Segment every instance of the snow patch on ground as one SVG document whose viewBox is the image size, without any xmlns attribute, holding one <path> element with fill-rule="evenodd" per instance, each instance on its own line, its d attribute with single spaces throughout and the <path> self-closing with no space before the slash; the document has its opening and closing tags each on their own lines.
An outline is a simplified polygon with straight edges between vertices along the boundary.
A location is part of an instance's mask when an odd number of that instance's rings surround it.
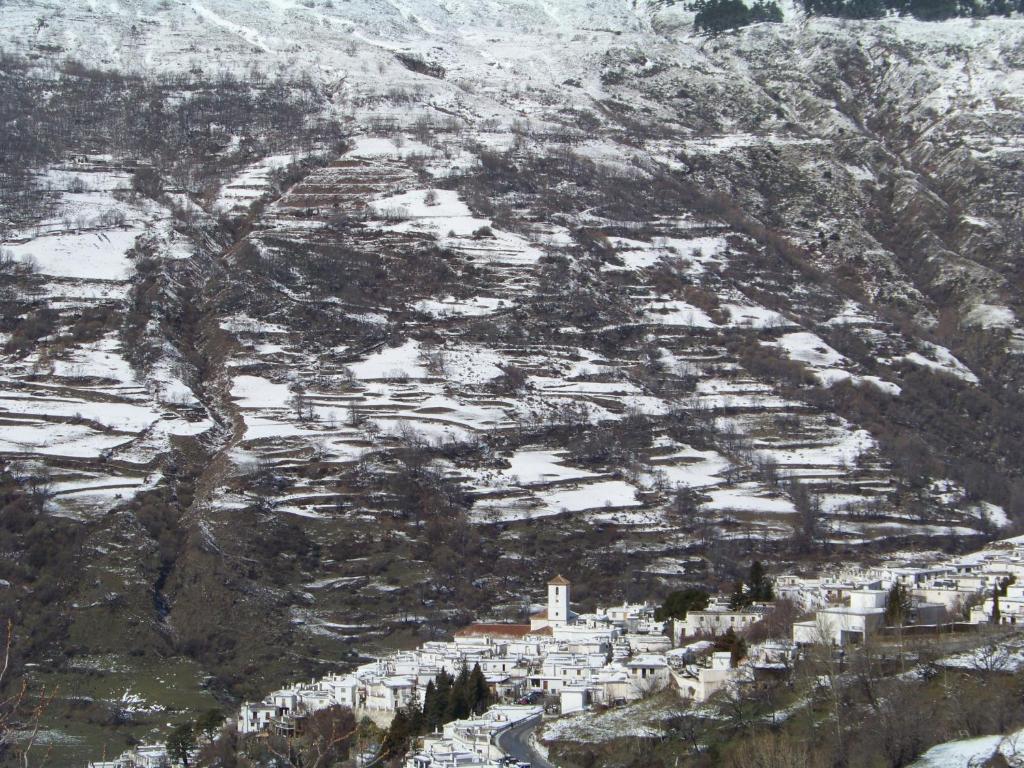
<svg viewBox="0 0 1024 768">
<path fill-rule="evenodd" d="M 789 358 L 815 367 L 828 368 L 834 368 L 845 362 L 846 358 L 814 333 L 802 331 L 785 334 L 776 342 L 761 342 L 766 346 L 776 346 L 785 352 Z"/>
<path fill-rule="evenodd" d="M 1013 760 L 1010 765 L 1019 765 L 1024 755 L 1024 730 L 1020 730 L 1005 736 L 995 735 L 948 742 L 934 746 L 925 752 L 920 758 L 910 765 L 910 768 L 972 768 L 982 765 L 998 752 L 1008 759 Z"/>
<path fill-rule="evenodd" d="M 953 375 L 969 383 L 977 384 L 979 380 L 975 374 L 946 348 L 936 344 L 926 342 L 922 342 L 922 346 L 929 356 L 924 355 L 918 352 L 911 352 L 904 355 L 903 359 L 920 366 L 929 368 Z"/>
<path fill-rule="evenodd" d="M 125 281 L 133 268 L 127 254 L 142 231 L 134 229 L 89 232 L 74 232 L 41 236 L 25 243 L 9 244 L 4 247 L 19 261 L 34 263 L 39 273 L 49 276 L 90 280 Z"/>
<path fill-rule="evenodd" d="M 1006 640 L 989 642 L 976 649 L 946 657 L 935 662 L 939 666 L 980 671 L 1016 673 L 1024 669 L 1024 639 L 1016 637 Z"/>
<path fill-rule="evenodd" d="M 292 397 L 288 386 L 283 384 L 277 384 L 260 377 L 245 375 L 234 377 L 231 393 L 232 397 L 238 401 L 239 406 L 246 408 L 285 408 Z"/>
<path fill-rule="evenodd" d="M 355 378 L 363 380 L 411 379 L 424 379 L 430 374 L 420 361 L 421 348 L 418 341 L 409 340 L 400 346 L 385 348 L 349 366 Z"/>
<path fill-rule="evenodd" d="M 1010 308 L 1002 305 L 980 304 L 971 309 L 963 319 L 964 326 L 973 326 L 986 329 L 999 328 L 1014 328 L 1018 325 L 1016 317 Z"/>
</svg>

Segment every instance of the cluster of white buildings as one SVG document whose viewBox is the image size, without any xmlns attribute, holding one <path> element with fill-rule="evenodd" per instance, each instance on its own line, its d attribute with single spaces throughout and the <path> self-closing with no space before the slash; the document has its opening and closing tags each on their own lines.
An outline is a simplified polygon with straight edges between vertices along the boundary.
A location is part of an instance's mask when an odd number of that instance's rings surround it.
<svg viewBox="0 0 1024 768">
<path fill-rule="evenodd" d="M 1000 542 L 1004 547 L 984 551 L 956 561 L 957 573 L 954 578 L 964 589 L 972 587 L 981 592 L 983 599 L 978 605 L 971 606 L 969 621 L 973 623 L 992 622 L 995 614 L 996 600 L 995 591 L 1005 589 L 1005 594 L 998 597 L 998 623 L 1005 625 L 1024 625 L 1024 536 Z"/>
<path fill-rule="evenodd" d="M 520 765 L 500 748 L 501 736 L 515 727 L 540 721 L 545 710 L 532 701 L 557 699 L 561 714 L 634 700 L 671 686 L 684 698 L 701 703 L 722 689 L 778 680 L 788 675 L 800 645 L 823 642 L 839 645 L 862 641 L 882 628 L 891 586 L 902 583 L 911 601 L 906 623 L 929 626 L 955 620 L 970 623 L 1024 624 L 1024 536 L 1002 541 L 974 554 L 917 565 L 893 564 L 868 567 L 842 567 L 813 576 L 783 575 L 774 580 L 776 597 L 787 599 L 815 618 L 794 623 L 792 641 L 771 641 L 749 647 L 745 658 L 738 661 L 727 651 L 717 651 L 710 639 L 733 631 L 739 636 L 766 616 L 772 605 L 762 603 L 735 609 L 725 597 L 713 597 L 707 606 L 666 627 L 649 604 L 626 604 L 580 615 L 570 610 L 571 584 L 560 575 L 548 583 L 547 608 L 531 616 L 529 623 L 476 623 L 457 631 L 451 641 L 429 641 L 415 650 L 395 653 L 343 674 L 281 688 L 258 702 L 243 703 L 236 723 L 241 734 L 271 731 L 288 734 L 300 731 L 303 717 L 337 704 L 386 726 L 398 710 L 413 702 L 422 707 L 428 684 L 444 671 L 453 676 L 478 664 L 495 699 L 501 702 L 479 716 L 447 723 L 442 731 L 423 738 L 421 747 L 407 758 L 406 768 L 515 768 Z M 91 763 L 89 768 L 164 768 L 170 764 L 164 746 L 140 746 L 111 761 Z"/>
<path fill-rule="evenodd" d="M 386 726 L 397 710 L 413 702 L 422 707 L 427 685 L 443 671 L 454 676 L 464 667 L 479 666 L 495 699 L 524 703 L 557 698 L 561 714 L 581 711 L 591 706 L 624 703 L 672 686 L 683 697 L 700 703 L 729 685 L 752 683 L 780 676 L 790 670 L 795 652 L 794 643 L 766 643 L 749 648 L 747 657 L 736 665 L 729 652 L 713 653 L 711 638 L 732 630 L 739 636 L 771 609 L 766 603 L 733 609 L 726 598 L 713 598 L 705 609 L 691 612 L 666 633 L 666 623 L 655 619 L 653 605 L 627 604 L 580 615 L 570 610 L 571 584 L 560 576 L 548 583 L 547 609 L 531 616 L 529 623 L 475 623 L 457 631 L 451 641 L 429 641 L 413 651 L 398 652 L 343 675 L 332 675 L 276 691 L 261 701 L 242 704 L 237 726 L 243 735 L 269 729 L 292 734 L 303 716 L 332 705 L 343 705 Z M 436 753 L 431 764 L 421 754 L 413 768 L 477 765 L 466 760 L 494 760 L 500 757 L 480 747 L 485 740 L 453 737 L 468 721 L 479 727 L 477 720 L 449 723 L 444 732 L 428 738 L 424 751 Z M 499 705 L 484 716 L 504 711 Z"/>
<path fill-rule="evenodd" d="M 493 695 L 501 701 L 516 701 L 535 694 L 560 698 L 562 712 L 575 711 L 593 703 L 611 703 L 636 699 L 668 685 L 671 678 L 665 652 L 673 646 L 663 623 L 654 619 L 654 607 L 646 604 L 618 606 L 579 616 L 570 609 L 571 584 L 561 576 L 549 582 L 547 608 L 530 617 L 530 623 L 476 623 L 457 631 L 452 641 L 430 641 L 413 651 L 399 652 L 360 667 L 347 675 L 334 675 L 278 690 L 258 702 L 246 702 L 240 709 L 237 726 L 242 734 L 269 729 L 292 733 L 298 718 L 333 705 L 342 705 L 385 725 L 397 710 L 413 702 L 422 706 L 427 685 L 443 671 L 455 676 L 464 667 L 479 666 Z"/>
<path fill-rule="evenodd" d="M 793 640 L 801 644 L 825 641 L 840 645 L 861 641 L 882 628 L 888 595 L 893 585 L 899 583 L 905 587 L 910 600 L 910 611 L 904 623 L 915 625 L 938 625 L 953 621 L 977 624 L 992 623 L 997 590 L 1006 592 L 998 598 L 998 619 L 1001 624 L 1024 623 L 1024 536 L 999 542 L 991 547 L 969 555 L 938 560 L 924 565 L 883 565 L 872 567 L 847 567 L 810 578 L 791 575 L 781 576 L 776 580 L 776 595 L 792 600 L 802 610 L 814 612 L 814 618 L 793 624 Z"/>
</svg>

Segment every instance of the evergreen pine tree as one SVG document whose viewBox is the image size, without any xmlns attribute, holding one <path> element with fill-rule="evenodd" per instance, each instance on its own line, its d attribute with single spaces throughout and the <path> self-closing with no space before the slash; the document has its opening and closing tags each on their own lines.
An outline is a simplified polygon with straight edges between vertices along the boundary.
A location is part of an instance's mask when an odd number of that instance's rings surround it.
<svg viewBox="0 0 1024 768">
<path fill-rule="evenodd" d="M 447 721 L 445 717 L 453 686 L 454 678 L 445 671 L 441 671 L 435 679 L 433 696 L 431 701 L 424 706 L 424 715 L 427 728 L 431 731 L 439 729 Z"/>
<path fill-rule="evenodd" d="M 694 588 L 687 589 L 670 593 L 661 607 L 656 610 L 655 618 L 660 621 L 674 618 L 679 619 L 685 619 L 688 612 L 692 610 L 703 610 L 709 602 L 709 596 L 707 592 Z"/>
<path fill-rule="evenodd" d="M 903 626 L 909 618 L 911 606 L 911 597 L 905 585 L 897 580 L 889 591 L 883 618 L 886 626 Z"/>
<path fill-rule="evenodd" d="M 408 714 L 405 707 L 396 711 L 381 746 L 381 754 L 388 759 L 400 758 L 407 750 L 412 735 Z"/>
<path fill-rule="evenodd" d="M 751 565 L 748 578 L 749 587 L 748 596 L 748 604 L 751 602 L 771 602 L 774 598 L 774 588 L 771 580 L 767 575 L 761 561 L 754 561 Z"/>
<path fill-rule="evenodd" d="M 747 25 L 756 22 L 782 22 L 782 14 L 774 0 L 758 0 L 751 9 L 741 0 L 706 0 L 693 6 L 696 11 L 694 22 L 695 29 L 715 34 Z M 810 2 L 818 2 L 821 0 L 806 0 Z"/>
<path fill-rule="evenodd" d="M 446 671 L 442 670 L 435 679 L 437 694 L 445 703 L 447 701 L 450 691 L 454 683 L 454 677 Z"/>
<path fill-rule="evenodd" d="M 479 714 L 486 710 L 490 703 L 490 692 L 484 675 L 478 663 L 477 663 L 470 674 L 468 682 L 469 704 L 471 712 L 475 714 Z"/>
<path fill-rule="evenodd" d="M 742 580 L 738 580 L 735 584 L 733 591 L 730 597 L 729 606 L 734 610 L 739 610 L 749 605 L 751 601 L 748 593 Z"/>
<path fill-rule="evenodd" d="M 443 722 L 449 722 L 467 717 L 470 713 L 469 696 L 469 670 L 464 662 L 462 667 L 451 688 L 444 713 Z"/>
<path fill-rule="evenodd" d="M 423 712 L 417 700 L 414 697 L 405 707 L 407 714 L 408 726 L 410 737 L 418 736 L 424 732 L 425 724 L 425 720 Z"/>
<path fill-rule="evenodd" d="M 755 560 L 750 565 L 748 578 L 750 585 L 751 583 L 752 590 L 757 590 L 765 579 L 765 571 L 761 561 Z"/>
<path fill-rule="evenodd" d="M 1012 575 L 997 581 L 999 596 L 1004 597 L 1008 594 L 1008 587 L 1016 581 L 1016 577 Z"/>
<path fill-rule="evenodd" d="M 439 706 L 439 701 L 436 684 L 432 680 L 427 683 L 424 697 L 423 710 L 423 726 L 425 732 L 430 733 L 439 728 L 441 714 L 444 706 Z"/>
</svg>

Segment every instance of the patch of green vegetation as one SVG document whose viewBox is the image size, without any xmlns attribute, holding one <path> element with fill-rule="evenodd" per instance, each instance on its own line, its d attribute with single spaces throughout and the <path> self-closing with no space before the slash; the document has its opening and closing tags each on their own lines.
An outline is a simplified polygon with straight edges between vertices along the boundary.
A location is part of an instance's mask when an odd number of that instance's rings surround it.
<svg viewBox="0 0 1024 768">
<path fill-rule="evenodd" d="M 51 765 L 69 766 L 119 754 L 132 743 L 163 738 L 172 726 L 201 712 L 222 706 L 205 687 L 207 677 L 195 663 L 185 659 L 129 658 L 109 656 L 92 656 L 73 659 L 65 670 L 56 671 L 29 668 L 30 690 L 54 692 L 56 697 L 46 710 L 41 723 Z"/>
</svg>

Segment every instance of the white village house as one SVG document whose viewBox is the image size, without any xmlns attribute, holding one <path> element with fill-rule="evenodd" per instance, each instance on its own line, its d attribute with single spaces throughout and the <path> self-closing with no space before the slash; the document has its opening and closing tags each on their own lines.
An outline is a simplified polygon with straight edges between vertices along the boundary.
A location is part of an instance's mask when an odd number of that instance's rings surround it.
<svg viewBox="0 0 1024 768">
<path fill-rule="evenodd" d="M 716 597 L 711 599 L 706 609 L 689 611 L 681 624 L 680 632 L 675 638 L 678 643 L 685 638 L 721 635 L 732 629 L 735 633 L 740 633 L 764 618 L 771 606 L 758 604 L 742 608 L 731 608 L 729 599 L 724 597 Z"/>
<path fill-rule="evenodd" d="M 824 640 L 837 645 L 845 645 L 852 642 L 861 642 L 880 628 L 883 624 L 887 594 L 885 590 L 866 589 L 851 591 L 849 597 L 850 605 L 835 605 L 822 608 L 816 612 L 815 619 L 793 623 L 793 641 L 802 644 L 813 644 Z"/>
</svg>

